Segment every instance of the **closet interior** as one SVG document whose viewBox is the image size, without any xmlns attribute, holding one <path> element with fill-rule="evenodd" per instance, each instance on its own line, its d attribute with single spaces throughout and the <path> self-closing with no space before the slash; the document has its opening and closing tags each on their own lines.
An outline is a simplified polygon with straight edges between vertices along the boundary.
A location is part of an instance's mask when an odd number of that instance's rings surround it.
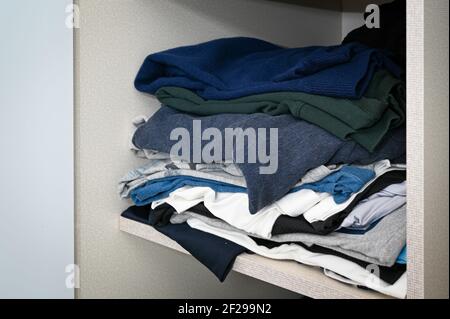
<svg viewBox="0 0 450 319">
<path fill-rule="evenodd" d="M 98 1 L 79 1 L 81 20 L 76 35 L 76 65 L 79 88 L 76 98 L 80 108 L 77 113 L 82 183 L 90 187 L 78 188 L 78 226 L 79 264 L 90 270 L 81 279 L 86 285 L 84 296 L 96 295 L 94 284 L 113 274 L 117 275 L 117 285 L 135 287 L 148 293 L 142 285 L 150 284 L 164 267 L 158 260 L 172 260 L 173 251 L 194 255 L 222 281 L 230 270 L 304 296 L 315 298 L 415 298 L 422 284 L 418 277 L 420 260 L 414 254 L 423 238 L 416 224 L 413 228 L 405 198 L 410 195 L 410 179 L 406 180 L 406 156 L 407 98 L 406 1 L 377 1 L 379 11 L 367 8 L 374 1 L 311 1 L 229 0 L 112 1 L 105 7 Z M 278 175 L 257 175 L 254 165 L 185 163 L 168 156 L 171 131 L 180 126 L 189 132 L 194 119 L 224 132 L 226 127 L 253 128 L 278 128 L 279 144 Z M 193 230 L 209 236 L 198 238 L 213 249 L 224 248 L 233 258 L 210 252 L 184 237 Z M 165 275 L 173 271 L 175 279 L 188 270 L 172 265 Z M 105 192 L 118 182 L 121 200 Z M 378 17 L 382 27 L 368 30 L 364 23 L 377 23 Z M 100 172 L 108 176 L 100 181 L 93 178 Z M 141 284 L 132 272 L 144 274 Z M 238 213 L 245 210 L 248 223 Z M 123 212 L 117 225 L 113 218 Z M 190 230 L 185 234 L 182 225 L 189 225 Z M 228 203 L 232 216 L 225 216 Z M 111 228 L 98 233 L 96 227 Z M 164 229 L 167 224 L 180 228 Z M 117 269 L 128 267 L 121 275 Z M 339 112 L 329 104 L 340 106 Z M 307 133 L 310 139 L 298 137 Z"/>
</svg>

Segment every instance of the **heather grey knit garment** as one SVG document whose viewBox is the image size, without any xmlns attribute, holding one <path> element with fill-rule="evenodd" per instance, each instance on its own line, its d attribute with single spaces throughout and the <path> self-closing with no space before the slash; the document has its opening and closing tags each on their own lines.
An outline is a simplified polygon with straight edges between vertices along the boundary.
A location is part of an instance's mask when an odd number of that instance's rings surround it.
<svg viewBox="0 0 450 319">
<path fill-rule="evenodd" d="M 393 160 L 393 163 L 398 163 L 397 159 L 405 154 L 406 145 L 404 128 L 393 131 L 378 148 L 374 153 L 370 153 L 366 150 L 352 141 L 343 141 L 319 127 L 293 117 L 289 115 L 273 116 L 259 113 L 255 114 L 223 114 L 201 117 L 179 112 L 163 106 L 144 124 L 137 129 L 133 137 L 133 144 L 140 150 L 154 150 L 170 154 L 172 147 L 179 142 L 170 139 L 174 129 L 183 131 L 193 139 L 197 136 L 195 142 L 190 143 L 188 161 L 197 162 L 193 157 L 199 156 L 197 145 L 202 149 L 210 142 L 206 140 L 197 140 L 208 129 L 217 129 L 223 138 L 230 129 L 241 129 L 240 139 L 244 138 L 244 132 L 248 129 L 259 132 L 257 138 L 261 138 L 261 143 L 270 154 L 276 155 L 276 170 L 274 174 L 262 174 L 260 170 L 267 167 L 266 163 L 258 157 L 256 163 L 248 160 L 244 163 L 226 154 L 219 154 L 220 162 L 233 160 L 241 170 L 245 178 L 249 196 L 249 211 L 254 214 L 264 207 L 275 202 L 287 194 L 302 177 L 310 170 L 322 165 L 343 164 L 367 164 L 386 159 Z M 248 159 L 248 155 L 253 153 L 254 147 L 246 147 L 236 143 L 233 147 L 234 154 L 244 152 L 244 158 Z M 201 120 L 201 127 L 197 135 L 194 128 L 196 122 Z M 278 141 L 276 149 L 272 149 L 272 141 Z M 228 144 L 219 140 L 219 143 Z M 266 133 L 271 135 L 268 139 Z M 222 145 L 224 151 L 226 147 Z"/>
<path fill-rule="evenodd" d="M 145 184 L 149 181 L 171 176 L 189 176 L 212 180 L 242 187 L 246 187 L 245 179 L 237 166 L 233 164 L 194 164 L 168 159 L 157 159 L 149 160 L 145 165 L 130 171 L 119 181 L 119 192 L 121 197 L 125 198 L 129 196 L 131 191 Z"/>
</svg>

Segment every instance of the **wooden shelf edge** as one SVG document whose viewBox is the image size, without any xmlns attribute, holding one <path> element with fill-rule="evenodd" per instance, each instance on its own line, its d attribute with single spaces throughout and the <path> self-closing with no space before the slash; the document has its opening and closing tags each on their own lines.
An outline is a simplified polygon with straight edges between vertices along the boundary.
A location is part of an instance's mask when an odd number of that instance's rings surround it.
<svg viewBox="0 0 450 319">
<path fill-rule="evenodd" d="M 389 299 L 391 298 L 376 292 L 361 289 L 339 282 L 324 275 L 320 268 L 303 265 L 293 261 L 285 261 L 275 260 L 252 254 L 242 254 L 236 258 L 233 268 L 234 271 L 269 283 L 300 294 L 306 296 L 317 299 Z M 138 237 L 164 246 L 186 254 L 190 254 L 174 241 L 158 232 L 152 227 L 126 218 L 120 217 L 120 230 L 124 232 Z"/>
</svg>

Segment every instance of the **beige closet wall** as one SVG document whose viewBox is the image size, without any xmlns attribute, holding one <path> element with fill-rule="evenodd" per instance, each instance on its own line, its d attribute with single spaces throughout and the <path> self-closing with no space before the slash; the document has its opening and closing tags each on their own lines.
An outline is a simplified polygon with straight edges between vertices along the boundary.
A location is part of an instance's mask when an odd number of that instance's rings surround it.
<svg viewBox="0 0 450 319">
<path fill-rule="evenodd" d="M 126 171 L 143 163 L 128 150 L 129 140 L 132 133 L 131 119 L 140 114 L 151 115 L 159 106 L 155 99 L 134 90 L 133 80 L 140 65 L 147 54 L 172 47 L 228 36 L 256 36 L 281 44 L 291 46 L 339 43 L 341 36 L 341 15 L 339 11 L 315 9 L 311 7 L 261 0 L 79 0 L 80 14 L 80 29 L 76 30 L 76 106 L 75 110 L 76 160 L 76 240 L 77 262 L 80 267 L 80 288 L 77 295 L 82 298 L 184 298 L 245 297 L 249 298 L 284 297 L 299 297 L 297 295 L 233 272 L 224 283 L 220 284 L 212 274 L 190 257 L 120 232 L 118 228 L 118 216 L 131 203 L 119 200 L 117 193 L 117 181 Z"/>
</svg>

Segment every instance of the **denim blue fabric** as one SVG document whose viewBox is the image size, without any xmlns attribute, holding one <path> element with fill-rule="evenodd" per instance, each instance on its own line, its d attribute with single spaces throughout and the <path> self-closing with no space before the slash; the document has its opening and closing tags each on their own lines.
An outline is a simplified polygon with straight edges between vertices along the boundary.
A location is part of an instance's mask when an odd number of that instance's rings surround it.
<svg viewBox="0 0 450 319">
<path fill-rule="evenodd" d="M 247 193 L 247 188 L 221 182 L 213 180 L 183 175 L 170 176 L 152 180 L 135 189 L 130 192 L 130 196 L 136 206 L 141 206 L 149 204 L 154 201 L 168 197 L 170 193 L 184 186 L 190 186 L 209 187 L 217 192 L 242 193 Z M 336 203 L 342 203 L 349 199 L 352 194 L 359 191 L 365 184 L 375 177 L 374 172 L 368 169 L 364 169 L 356 167 L 344 166 L 343 168 L 319 181 L 314 183 L 303 184 L 290 190 L 289 193 L 297 192 L 303 189 L 310 189 L 317 192 L 326 192 L 332 195 Z"/>
<path fill-rule="evenodd" d="M 205 99 L 214 99 L 223 100 L 241 97 L 253 94 L 286 91 L 293 91 L 345 98 L 362 98 L 374 73 L 381 68 L 386 68 L 394 75 L 399 77 L 401 70 L 383 51 L 366 47 L 357 43 L 326 47 L 285 48 L 255 38 L 236 37 L 215 40 L 191 46 L 180 47 L 149 55 L 145 60 L 135 79 L 135 87 L 140 91 L 153 94 L 160 88 L 166 86 L 180 87 L 191 90 Z"/>
<path fill-rule="evenodd" d="M 167 153 L 171 153 L 171 147 L 179 142 L 170 139 L 171 133 L 174 128 L 185 128 L 193 138 L 193 120 L 201 120 L 201 134 L 208 128 L 217 128 L 224 137 L 226 128 L 243 128 L 266 129 L 267 134 L 274 127 L 278 132 L 278 168 L 274 174 L 260 174 L 260 168 L 268 165 L 257 160 L 257 163 L 237 163 L 245 178 L 249 196 L 249 211 L 254 214 L 264 207 L 278 200 L 288 193 L 301 179 L 308 171 L 321 165 L 340 164 L 369 164 L 386 158 L 397 162 L 398 157 L 403 159 L 406 149 L 406 139 L 405 128 L 400 128 L 393 131 L 388 135 L 383 143 L 372 153 L 352 141 L 345 141 L 312 124 L 295 118 L 290 115 L 273 116 L 261 113 L 251 114 L 224 114 L 202 117 L 179 112 L 168 107 L 163 106 L 144 124 L 137 129 L 133 137 L 133 144 L 139 149 L 148 149 Z M 190 143 L 191 163 L 194 151 L 193 143 Z M 201 140 L 202 149 L 209 141 Z M 265 149 L 270 150 L 269 138 Z M 245 148 L 245 159 L 249 149 Z"/>
<path fill-rule="evenodd" d="M 358 235 L 364 235 L 378 225 L 379 221 L 380 223 L 382 219 L 380 219 L 370 224 L 371 225 L 364 229 L 363 229 L 341 228 L 335 231 L 339 233 Z"/>
<path fill-rule="evenodd" d="M 313 183 L 305 184 L 294 188 L 294 192 L 303 189 L 309 189 L 318 192 L 324 192 L 332 194 L 335 202 L 340 204 L 348 200 L 353 193 L 357 192 L 367 183 L 375 177 L 375 174 L 372 170 L 349 166 L 345 166 L 337 172 L 331 174 L 320 181 Z"/>
<path fill-rule="evenodd" d="M 209 187 L 217 192 L 230 192 L 234 193 L 239 192 L 247 192 L 246 188 L 234 185 L 223 183 L 217 181 L 198 178 L 190 176 L 170 176 L 148 182 L 148 183 L 131 191 L 130 196 L 134 203 L 138 206 L 146 205 L 158 200 L 168 197 L 171 192 L 182 187 L 187 186 Z"/>
<path fill-rule="evenodd" d="M 398 257 L 397 261 L 396 262 L 397 264 L 401 264 L 406 265 L 407 263 L 407 247 L 405 246 Z"/>
</svg>

